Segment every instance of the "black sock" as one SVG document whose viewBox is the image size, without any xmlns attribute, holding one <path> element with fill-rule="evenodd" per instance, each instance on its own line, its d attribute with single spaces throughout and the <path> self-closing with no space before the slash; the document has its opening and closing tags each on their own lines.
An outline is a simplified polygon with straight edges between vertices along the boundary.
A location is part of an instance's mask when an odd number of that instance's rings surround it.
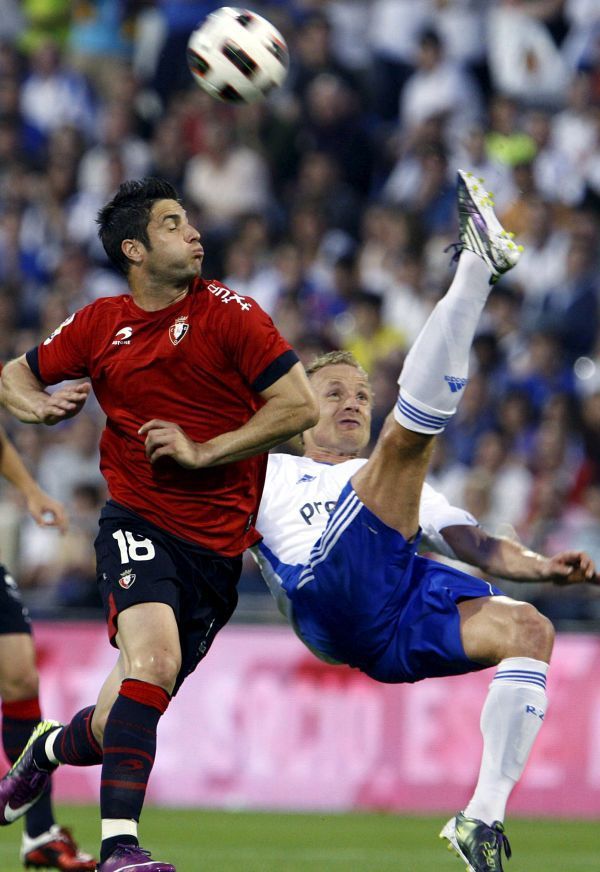
<svg viewBox="0 0 600 872">
<path fill-rule="evenodd" d="M 156 748 L 156 735 L 158 723 L 170 700 L 169 694 L 159 686 L 133 679 L 126 679 L 122 682 L 118 697 L 109 714 L 104 733 L 101 787 L 101 819 L 119 819 L 139 821 L 149 777 L 153 766 Z M 137 844 L 135 837 L 122 835 L 103 839 L 101 851 L 101 862 L 105 861 L 118 843 Z"/>
<path fill-rule="evenodd" d="M 10 763 L 14 764 L 20 755 L 32 732 L 41 719 L 39 700 L 36 696 L 32 699 L 12 702 L 2 701 L 2 739 L 4 751 Z M 55 822 L 51 800 L 51 784 L 36 803 L 25 815 L 25 830 L 28 836 L 35 837 L 49 830 Z"/>
</svg>

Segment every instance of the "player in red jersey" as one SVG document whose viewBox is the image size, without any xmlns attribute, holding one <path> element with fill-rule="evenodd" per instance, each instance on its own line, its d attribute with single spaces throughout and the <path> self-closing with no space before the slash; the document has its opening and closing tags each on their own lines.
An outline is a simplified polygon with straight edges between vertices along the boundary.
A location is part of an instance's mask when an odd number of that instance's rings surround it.
<svg viewBox="0 0 600 872">
<path fill-rule="evenodd" d="M 39 681 L 29 615 L 22 603 L 18 586 L 4 565 L 0 564 L 0 697 L 2 701 L 2 745 L 7 758 L 13 764 L 22 752 L 32 730 L 41 718 L 38 690 Z M 49 786 L 40 799 L 26 814 L 22 838 L 21 859 L 27 868 L 45 868 L 76 872 L 92 872 L 97 864 L 90 855 L 80 852 L 69 831 L 56 824 Z M 5 432 L 0 427 L 0 475 L 11 483 L 21 494 L 31 515 L 40 526 L 53 526 L 64 532 L 68 526 L 64 507 L 41 490 L 30 474 Z"/>
<path fill-rule="evenodd" d="M 265 475 L 267 449 L 316 424 L 318 408 L 298 358 L 257 303 L 200 276 L 203 252 L 198 231 L 191 226 L 173 187 L 158 179 L 125 182 L 98 218 L 100 236 L 108 256 L 127 276 L 131 294 L 98 300 L 74 314 L 39 346 L 6 366 L 2 378 L 4 405 L 22 421 L 52 424 L 78 413 L 92 388 L 107 418 L 100 445 L 102 470 L 111 496 L 102 512 L 96 546 L 98 580 L 112 641 L 120 651 L 117 665 L 106 680 L 95 706 L 83 710 L 66 726 L 44 721 L 33 733 L 25 753 L 0 783 L 0 823 L 10 823 L 38 796 L 51 772 L 60 763 L 87 765 L 102 763 L 101 795 L 102 843 L 99 872 L 144 868 L 144 872 L 173 872 L 172 864 L 151 861 L 137 841 L 137 826 L 155 753 L 157 722 L 185 677 L 191 673 L 235 608 L 242 551 L 259 539 L 254 523 Z M 86 376 L 92 382 L 63 386 L 50 395 L 45 386 Z"/>
</svg>

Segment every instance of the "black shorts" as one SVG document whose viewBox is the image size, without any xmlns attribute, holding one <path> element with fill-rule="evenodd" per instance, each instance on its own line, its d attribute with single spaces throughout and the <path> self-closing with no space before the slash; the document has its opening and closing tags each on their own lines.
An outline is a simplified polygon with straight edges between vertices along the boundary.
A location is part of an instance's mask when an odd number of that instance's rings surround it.
<svg viewBox="0 0 600 872">
<path fill-rule="evenodd" d="M 0 564 L 0 634 L 26 633 L 31 635 L 31 622 L 27 610 L 23 605 L 20 592 L 17 584 L 5 567 Z"/>
<path fill-rule="evenodd" d="M 104 606 L 110 641 L 114 646 L 119 613 L 133 605 L 146 602 L 161 602 L 172 607 L 178 625 L 182 655 L 182 664 L 173 693 L 177 691 L 186 677 L 191 674 L 207 652 L 218 631 L 227 623 L 237 604 L 237 588 L 242 566 L 242 556 L 232 558 L 223 556 L 170 534 L 116 503 L 109 501 L 101 512 L 99 533 L 96 539 L 97 579 Z"/>
</svg>

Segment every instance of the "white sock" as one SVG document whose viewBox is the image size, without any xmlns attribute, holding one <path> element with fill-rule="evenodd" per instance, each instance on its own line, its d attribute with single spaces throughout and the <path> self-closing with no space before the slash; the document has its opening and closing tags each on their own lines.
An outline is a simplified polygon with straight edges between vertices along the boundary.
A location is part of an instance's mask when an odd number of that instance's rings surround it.
<svg viewBox="0 0 600 872">
<path fill-rule="evenodd" d="M 454 278 L 445 296 L 438 302 L 407 355 L 398 382 L 401 388 L 394 414 L 397 421 L 407 429 L 421 433 L 432 434 L 442 432 L 449 419 L 454 415 L 466 384 L 470 352 L 477 325 L 491 289 L 489 283 L 490 271 L 481 258 L 469 251 L 461 252 Z"/>
<path fill-rule="evenodd" d="M 51 764 L 55 766 L 60 765 L 60 761 L 54 756 L 54 744 L 59 734 L 63 731 L 64 727 L 61 726 L 49 733 L 45 741 L 44 750 L 46 756 Z"/>
<path fill-rule="evenodd" d="M 495 821 L 503 822 L 507 801 L 513 788 L 520 778 L 544 718 L 547 702 L 545 689 L 548 664 L 532 658 L 516 657 L 505 659 L 499 664 L 481 713 L 481 730 L 483 737 L 483 752 L 478 782 L 472 798 L 464 810 L 466 817 L 479 819 L 490 825 Z"/>
<path fill-rule="evenodd" d="M 113 838 L 122 835 L 129 835 L 137 838 L 138 834 L 138 822 L 132 819 L 102 819 L 101 826 L 101 837 L 103 841 L 109 838 Z"/>
</svg>

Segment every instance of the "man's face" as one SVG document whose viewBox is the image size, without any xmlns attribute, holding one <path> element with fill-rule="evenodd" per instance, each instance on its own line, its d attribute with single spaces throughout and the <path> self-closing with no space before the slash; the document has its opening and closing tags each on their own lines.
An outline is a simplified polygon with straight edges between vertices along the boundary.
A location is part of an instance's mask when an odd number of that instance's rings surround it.
<svg viewBox="0 0 600 872">
<path fill-rule="evenodd" d="M 357 368 L 346 364 L 327 365 L 310 376 L 311 385 L 319 403 L 320 411 L 319 421 L 314 428 L 304 433 L 305 450 L 309 452 L 313 448 L 329 451 L 335 454 L 345 454 L 356 455 L 368 444 L 370 433 L 372 398 L 368 380 Z"/>
<path fill-rule="evenodd" d="M 160 281 L 178 284 L 189 282 L 195 277 L 201 275 L 202 262 L 204 253 L 200 240 L 200 234 L 188 221 L 186 213 L 178 201 L 168 199 L 157 201 L 152 208 L 148 225 L 148 235 L 151 248 L 146 250 L 144 262 L 148 272 Z"/>
</svg>

